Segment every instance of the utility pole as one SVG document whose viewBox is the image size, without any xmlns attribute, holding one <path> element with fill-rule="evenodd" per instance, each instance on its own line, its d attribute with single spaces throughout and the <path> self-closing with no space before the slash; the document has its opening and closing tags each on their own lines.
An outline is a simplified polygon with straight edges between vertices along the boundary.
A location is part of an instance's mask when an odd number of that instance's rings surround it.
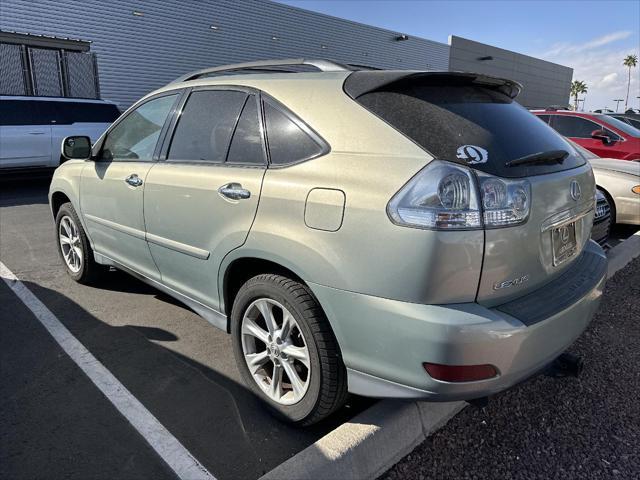
<svg viewBox="0 0 640 480">
<path fill-rule="evenodd" d="M 619 103 L 624 101 L 624 99 L 615 99 L 612 101 L 616 102 L 616 113 L 618 113 L 618 109 Z"/>
</svg>

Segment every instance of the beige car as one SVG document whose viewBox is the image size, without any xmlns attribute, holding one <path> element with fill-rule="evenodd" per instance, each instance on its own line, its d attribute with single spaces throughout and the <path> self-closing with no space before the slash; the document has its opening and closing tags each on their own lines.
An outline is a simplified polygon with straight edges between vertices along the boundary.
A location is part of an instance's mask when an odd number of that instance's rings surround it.
<svg viewBox="0 0 640 480">
<path fill-rule="evenodd" d="M 612 223 L 640 225 L 640 162 L 605 158 L 601 158 L 573 142 L 574 146 L 584 157 L 588 159 L 593 169 L 598 190 L 602 192 L 608 202 L 611 213 Z"/>
<path fill-rule="evenodd" d="M 231 334 L 237 364 L 247 387 L 286 420 L 306 425 L 322 419 L 344 404 L 347 392 L 374 397 L 419 398 L 443 401 L 484 397 L 513 386 L 551 363 L 584 331 L 597 308 L 605 280 L 607 260 L 601 248 L 589 239 L 594 215 L 595 184 L 591 167 L 566 140 L 515 102 L 521 86 L 513 81 L 469 73 L 361 70 L 323 60 L 302 59 L 218 67 L 189 74 L 136 102 L 92 147 L 86 137 L 67 137 L 62 151 L 69 160 L 57 169 L 50 188 L 50 202 L 56 226 L 58 248 L 67 271 L 78 282 L 88 282 L 111 266 L 122 269 L 182 301 L 213 324 Z"/>
</svg>

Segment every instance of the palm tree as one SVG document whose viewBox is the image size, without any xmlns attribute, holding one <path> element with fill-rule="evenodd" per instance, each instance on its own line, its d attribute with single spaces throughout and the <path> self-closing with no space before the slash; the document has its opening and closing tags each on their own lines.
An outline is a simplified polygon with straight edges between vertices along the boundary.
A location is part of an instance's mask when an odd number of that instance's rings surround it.
<svg viewBox="0 0 640 480">
<path fill-rule="evenodd" d="M 578 111 L 578 95 L 587 93 L 587 86 L 585 82 L 577 80 L 574 80 L 571 85 L 570 93 L 574 100 L 574 111 Z"/>
<path fill-rule="evenodd" d="M 637 55 L 629 55 L 624 58 L 623 65 L 628 67 L 628 82 L 626 98 L 625 103 L 625 112 L 628 108 L 628 103 L 630 86 L 631 76 L 631 69 L 637 66 L 638 59 Z"/>
</svg>

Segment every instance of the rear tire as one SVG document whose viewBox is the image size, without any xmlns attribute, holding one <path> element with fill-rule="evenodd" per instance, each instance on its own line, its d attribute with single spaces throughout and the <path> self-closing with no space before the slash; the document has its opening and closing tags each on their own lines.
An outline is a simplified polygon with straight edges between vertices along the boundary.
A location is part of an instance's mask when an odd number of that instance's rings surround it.
<svg viewBox="0 0 640 480">
<path fill-rule="evenodd" d="M 346 370 L 342 361 L 338 344 L 327 319 L 319 304 L 307 286 L 295 280 L 276 274 L 261 274 L 250 279 L 241 287 L 234 301 L 231 316 L 231 330 L 236 361 L 244 381 L 251 391 L 263 400 L 277 416 L 291 423 L 306 426 L 324 419 L 343 405 L 347 396 Z"/>
<path fill-rule="evenodd" d="M 66 270 L 70 277 L 79 283 L 86 284 L 94 283 L 108 268 L 95 262 L 93 251 L 79 218 L 74 208 L 70 202 L 62 204 L 57 214 L 55 222 L 56 226 L 56 242 L 57 248 Z"/>
</svg>

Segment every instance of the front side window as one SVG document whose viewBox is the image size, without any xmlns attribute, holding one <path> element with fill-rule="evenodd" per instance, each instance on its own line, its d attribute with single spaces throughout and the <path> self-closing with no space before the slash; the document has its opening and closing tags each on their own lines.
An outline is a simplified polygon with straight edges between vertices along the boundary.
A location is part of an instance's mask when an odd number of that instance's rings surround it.
<svg viewBox="0 0 640 480">
<path fill-rule="evenodd" d="M 283 165 L 295 163 L 310 159 L 320 155 L 323 151 L 323 147 L 307 132 L 280 109 L 266 102 L 264 102 L 264 109 L 267 137 L 270 155 L 271 164 L 278 165 Z"/>
<path fill-rule="evenodd" d="M 171 109 L 180 94 L 175 94 L 156 98 L 146 102 L 131 112 L 108 133 L 103 145 L 99 160 L 107 161 L 122 160 L 151 161 L 162 129 Z"/>
<path fill-rule="evenodd" d="M 168 161 L 175 161 L 199 163 L 223 163 L 226 158 L 231 138 L 247 98 L 247 94 L 239 91 L 225 90 L 200 90 L 192 93 L 186 103 L 176 127 L 167 157 Z"/>
<path fill-rule="evenodd" d="M 50 121 L 42 112 L 41 104 L 45 102 L 32 100 L 8 100 L 2 99 L 0 102 L 0 125 L 7 126 L 42 125 L 49 125 Z"/>
<path fill-rule="evenodd" d="M 554 116 L 552 126 L 556 130 L 561 134 L 567 137 L 582 138 L 590 138 L 593 131 L 602 129 L 602 127 L 598 124 L 586 119 L 578 117 L 561 115 Z"/>
</svg>

